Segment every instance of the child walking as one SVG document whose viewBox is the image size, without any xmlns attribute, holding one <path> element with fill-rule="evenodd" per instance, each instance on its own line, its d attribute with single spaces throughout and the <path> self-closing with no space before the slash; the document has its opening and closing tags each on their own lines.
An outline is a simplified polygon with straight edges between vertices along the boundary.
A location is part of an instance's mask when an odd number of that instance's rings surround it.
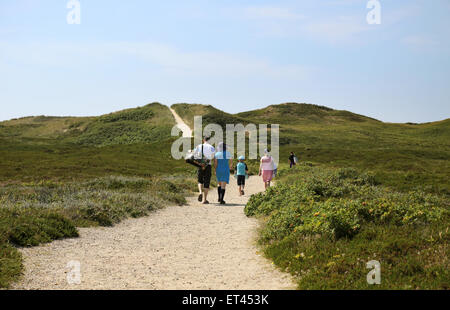
<svg viewBox="0 0 450 310">
<path fill-rule="evenodd" d="M 245 157 L 241 155 L 238 159 L 239 161 L 237 164 L 235 171 L 236 171 L 237 179 L 237 183 L 239 192 L 239 196 L 245 195 L 244 194 L 244 190 L 246 177 L 248 173 L 248 168 L 245 162 L 244 163 Z"/>
</svg>

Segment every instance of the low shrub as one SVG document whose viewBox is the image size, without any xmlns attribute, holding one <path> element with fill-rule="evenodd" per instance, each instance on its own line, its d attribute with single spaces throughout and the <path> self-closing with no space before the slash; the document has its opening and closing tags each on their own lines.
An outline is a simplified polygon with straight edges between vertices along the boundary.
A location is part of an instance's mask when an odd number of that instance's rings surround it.
<svg viewBox="0 0 450 310">
<path fill-rule="evenodd" d="M 389 269 L 390 282 L 385 284 L 384 288 L 408 288 L 407 283 L 413 278 L 420 280 L 410 288 L 439 288 L 448 272 L 441 273 L 449 267 L 448 259 L 435 261 L 440 259 L 437 254 L 447 248 L 449 209 L 449 203 L 445 198 L 423 192 L 419 190 L 400 193 L 380 185 L 371 173 L 361 173 L 354 169 L 327 169 L 319 167 L 301 166 L 286 172 L 277 182 L 276 186 L 269 188 L 266 192 L 251 196 L 244 210 L 246 216 L 260 216 L 266 218 L 260 233 L 260 243 L 264 246 L 266 255 L 282 268 L 289 271 L 298 278 L 299 288 L 321 289 L 326 288 L 342 289 L 367 288 L 365 266 L 363 262 L 370 260 L 371 250 Z M 431 274 L 426 265 L 433 265 L 433 269 L 439 270 L 433 277 L 437 282 L 431 282 L 425 278 Z M 440 236 L 436 244 L 430 244 L 427 238 L 436 238 L 436 233 Z M 417 251 L 427 253 L 427 259 L 417 255 Z M 340 255 L 347 255 L 346 259 L 337 259 Z"/>
<path fill-rule="evenodd" d="M 191 189 L 195 189 L 194 182 L 191 178 L 182 176 L 143 178 L 116 176 L 110 176 L 81 182 L 72 182 L 66 183 L 50 181 L 31 182 L 7 186 L 0 188 L 0 287 L 8 287 L 9 283 L 18 277 L 22 269 L 20 254 L 14 246 L 34 246 L 57 239 L 77 237 L 78 233 L 76 226 L 111 226 L 126 218 L 144 216 L 168 203 L 181 205 L 186 202 L 185 197 Z"/>
</svg>

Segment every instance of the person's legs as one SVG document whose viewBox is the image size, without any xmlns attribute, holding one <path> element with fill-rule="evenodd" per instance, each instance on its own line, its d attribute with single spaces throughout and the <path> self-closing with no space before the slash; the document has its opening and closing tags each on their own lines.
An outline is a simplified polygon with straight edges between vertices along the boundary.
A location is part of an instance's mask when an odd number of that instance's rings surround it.
<svg viewBox="0 0 450 310">
<path fill-rule="evenodd" d="M 216 170 L 216 175 L 218 187 L 217 188 L 218 198 L 218 202 L 221 202 L 222 188 L 222 172 L 220 170 Z"/>
<path fill-rule="evenodd" d="M 239 196 L 242 196 L 242 179 L 240 175 L 238 175 L 237 178 L 237 182 L 239 194 Z"/>
<path fill-rule="evenodd" d="M 208 203 L 207 198 L 208 193 L 210 185 L 211 173 L 211 166 L 209 165 L 207 166 L 206 166 L 203 172 L 204 173 L 203 192 L 203 204 Z"/>
<path fill-rule="evenodd" d="M 221 189 L 220 203 L 222 204 L 226 203 L 224 201 L 224 197 L 226 189 L 226 182 L 222 182 L 220 183 Z"/>
<path fill-rule="evenodd" d="M 202 201 L 203 195 L 203 191 L 204 175 L 203 170 L 200 168 L 198 168 L 197 177 L 198 175 L 198 188 L 199 192 L 198 201 Z"/>
<path fill-rule="evenodd" d="M 244 195 L 245 179 L 245 175 L 241 175 L 243 176 L 239 176 L 240 180 L 240 185 L 239 187 L 240 195 Z"/>
<path fill-rule="evenodd" d="M 219 197 L 218 195 L 218 202 L 221 202 L 222 200 L 222 182 L 220 181 L 218 181 L 218 188 L 219 188 L 218 193 Z"/>
<path fill-rule="evenodd" d="M 262 177 L 263 175 L 263 180 L 265 188 L 266 189 L 267 189 L 269 180 L 269 175 L 273 172 L 268 170 L 263 170 Z"/>
<path fill-rule="evenodd" d="M 204 188 L 203 193 L 203 203 L 207 202 L 207 197 L 209 189 L 210 188 Z"/>
</svg>

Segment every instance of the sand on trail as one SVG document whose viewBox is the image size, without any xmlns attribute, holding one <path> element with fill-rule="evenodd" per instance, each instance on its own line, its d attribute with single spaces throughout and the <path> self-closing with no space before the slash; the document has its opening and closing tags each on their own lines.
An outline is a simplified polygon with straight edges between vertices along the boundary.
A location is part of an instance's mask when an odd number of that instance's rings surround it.
<svg viewBox="0 0 450 310">
<path fill-rule="evenodd" d="M 193 133 L 191 129 L 176 112 L 175 110 L 169 107 L 169 109 L 172 114 L 174 118 L 178 128 L 182 131 L 183 135 L 181 136 L 189 138 L 193 136 Z"/>
<path fill-rule="evenodd" d="M 212 188 L 209 197 L 210 205 L 203 205 L 194 198 L 189 198 L 187 206 L 169 206 L 138 219 L 128 219 L 112 227 L 90 228 L 80 228 L 80 238 L 58 240 L 43 246 L 21 249 L 24 259 L 25 273 L 21 280 L 11 288 L 16 289 L 291 289 L 295 288 L 290 276 L 277 270 L 267 259 L 261 256 L 255 243 L 258 220 L 244 216 L 243 209 L 250 195 L 263 190 L 263 185 L 260 177 L 250 177 L 247 181 L 246 195 L 239 198 L 235 179 L 232 177 L 225 198 L 227 205 L 217 204 L 217 190 Z M 66 265 L 71 261 L 79 261 L 81 269 L 81 284 L 68 284 L 67 275 L 72 269 Z"/>
</svg>

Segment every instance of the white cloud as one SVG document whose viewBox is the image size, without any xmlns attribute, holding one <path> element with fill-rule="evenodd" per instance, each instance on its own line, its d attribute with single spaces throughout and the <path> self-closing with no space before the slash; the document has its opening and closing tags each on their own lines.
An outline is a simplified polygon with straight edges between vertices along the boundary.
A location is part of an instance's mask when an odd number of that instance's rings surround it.
<svg viewBox="0 0 450 310">
<path fill-rule="evenodd" d="M 245 8 L 243 13 L 244 17 L 251 19 L 266 19 L 287 20 L 296 20 L 303 19 L 304 15 L 297 13 L 290 9 L 281 7 L 263 6 L 254 6 Z"/>
<path fill-rule="evenodd" d="M 341 16 L 336 19 L 324 20 L 315 22 L 311 22 L 302 27 L 303 32 L 311 38 L 315 38 L 320 40 L 324 40 L 331 43 L 335 43 L 344 41 L 348 41 L 354 38 L 358 35 L 371 29 L 368 24 L 363 22 L 362 18 L 349 17 Z"/>
<path fill-rule="evenodd" d="M 413 35 L 405 37 L 402 40 L 402 42 L 408 45 L 415 46 L 434 46 L 438 45 L 438 43 L 435 39 L 428 36 L 418 35 Z"/>
<path fill-rule="evenodd" d="M 197 76 L 228 76 L 232 77 L 253 76 L 263 76 L 275 78 L 281 78 L 292 77 L 301 78 L 307 76 L 307 69 L 296 65 L 277 65 L 264 60 L 251 57 L 247 55 L 215 52 L 185 52 L 164 44 L 148 43 L 135 43 L 123 42 L 125 43 L 107 45 L 107 49 L 123 54 L 140 59 L 146 62 L 160 66 L 166 72 L 176 75 Z"/>
<path fill-rule="evenodd" d="M 389 9 L 382 5 L 382 25 L 368 25 L 366 19 L 367 13 L 369 13 L 363 0 L 330 0 L 319 4 L 306 6 L 302 1 L 303 9 L 300 10 L 298 4 L 296 9 L 276 6 L 256 6 L 240 8 L 235 8 L 227 13 L 230 17 L 239 18 L 249 21 L 258 29 L 257 35 L 268 37 L 295 38 L 307 38 L 332 44 L 347 43 L 367 42 L 367 40 L 360 40 L 363 34 L 375 31 L 386 31 L 390 28 L 395 27 L 398 23 L 410 20 L 420 13 L 420 7 L 415 4 L 406 5 L 396 9 Z M 340 6 L 341 12 L 344 5 L 352 7 L 349 14 L 344 13 L 340 15 L 335 14 L 335 8 Z"/>
<path fill-rule="evenodd" d="M 408 47 L 416 51 L 422 51 L 420 52 L 429 51 L 427 52 L 433 51 L 444 50 L 448 49 L 448 45 L 447 47 L 440 41 L 433 36 L 427 35 L 412 35 L 404 37 L 401 41 L 401 43 L 402 43 Z"/>
<path fill-rule="evenodd" d="M 185 52 L 168 45 L 156 43 L 117 42 L 111 43 L 86 43 L 82 44 L 68 43 L 33 43 L 13 44 L 5 42 L 0 42 L 1 59 L 0 64 L 8 64 L 12 62 L 24 65 L 35 65 L 39 66 L 69 68 L 83 66 L 111 65 L 119 67 L 128 60 L 137 61 L 144 66 L 149 65 L 173 76 L 191 76 L 250 77 L 289 78 L 299 79 L 306 78 L 312 69 L 296 65 L 280 65 L 269 62 L 263 59 L 258 59 L 249 55 L 213 52 Z"/>
<path fill-rule="evenodd" d="M 413 18 L 419 15 L 421 11 L 421 7 L 416 4 L 411 4 L 401 8 L 393 10 L 386 10 L 382 5 L 382 25 L 390 26 L 398 23 L 408 21 L 412 23 L 414 22 Z"/>
</svg>

